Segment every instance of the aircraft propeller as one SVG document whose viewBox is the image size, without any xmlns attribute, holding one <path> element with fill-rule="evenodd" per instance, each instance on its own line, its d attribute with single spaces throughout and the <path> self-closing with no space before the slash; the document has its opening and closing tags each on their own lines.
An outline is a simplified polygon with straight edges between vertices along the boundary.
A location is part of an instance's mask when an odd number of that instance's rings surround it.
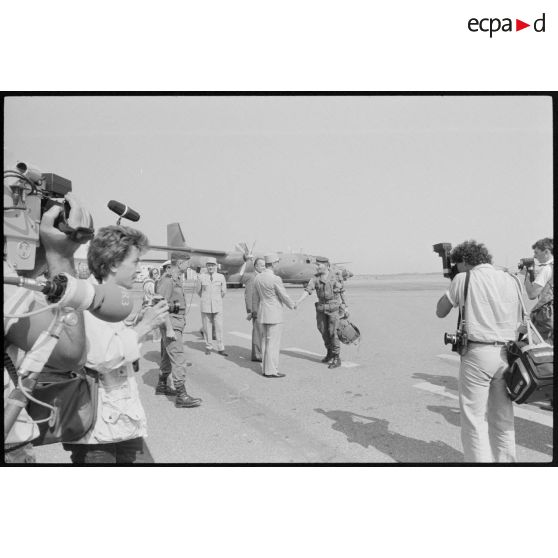
<svg viewBox="0 0 558 558">
<path fill-rule="evenodd" d="M 255 240 L 252 245 L 251 249 L 249 249 L 247 243 L 243 242 L 236 244 L 236 248 L 243 253 L 244 262 L 239 272 L 241 277 L 243 276 L 245 271 L 246 267 L 248 261 L 252 261 L 254 258 L 254 254 L 253 252 L 256 244 Z"/>
</svg>

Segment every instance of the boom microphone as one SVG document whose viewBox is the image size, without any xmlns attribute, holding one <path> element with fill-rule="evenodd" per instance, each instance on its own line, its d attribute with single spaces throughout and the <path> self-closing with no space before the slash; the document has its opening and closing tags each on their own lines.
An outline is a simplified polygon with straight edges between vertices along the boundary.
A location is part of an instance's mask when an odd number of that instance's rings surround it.
<svg viewBox="0 0 558 558">
<path fill-rule="evenodd" d="M 77 279 L 62 272 L 51 280 L 35 280 L 22 277 L 4 277 L 3 282 L 41 292 L 47 296 L 47 300 L 52 303 L 59 303 L 63 306 L 68 306 L 77 310 L 87 310 L 101 320 L 109 322 L 118 322 L 124 320 L 131 312 L 133 308 L 133 302 L 128 291 L 115 284 L 107 284 L 95 285 L 85 280 Z"/>
<path fill-rule="evenodd" d="M 140 214 L 122 203 L 114 200 L 110 200 L 107 205 L 108 208 L 115 213 L 121 217 L 119 218 L 124 218 L 134 222 L 138 221 L 140 218 Z"/>
</svg>

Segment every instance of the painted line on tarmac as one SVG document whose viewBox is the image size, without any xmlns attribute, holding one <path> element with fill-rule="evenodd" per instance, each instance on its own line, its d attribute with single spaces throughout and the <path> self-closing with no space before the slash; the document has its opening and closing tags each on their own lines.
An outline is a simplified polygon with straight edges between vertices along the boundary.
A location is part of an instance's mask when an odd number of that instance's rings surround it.
<svg viewBox="0 0 558 558">
<path fill-rule="evenodd" d="M 529 413 L 536 413 L 532 416 L 544 416 L 546 419 L 552 416 L 545 413 L 541 413 L 538 411 L 546 411 L 538 406 L 541 404 L 525 404 L 529 406 L 514 406 L 516 416 L 522 416 L 522 412 Z M 458 355 L 446 354 L 440 354 L 435 356 L 440 359 L 449 362 L 459 367 L 460 363 L 460 358 Z M 516 412 L 519 410 L 521 413 Z"/>
<path fill-rule="evenodd" d="M 460 359 L 459 356 L 455 355 L 447 354 L 440 354 L 435 356 L 440 359 L 452 363 L 450 364 L 454 364 L 459 367 L 460 363 Z"/>
<path fill-rule="evenodd" d="M 306 354 L 318 357 L 322 357 L 322 354 L 295 347 L 289 347 L 282 350 L 286 351 L 297 352 L 297 353 Z M 354 363 L 349 361 L 342 361 L 341 367 L 348 368 L 358 367 L 359 365 L 358 363 Z"/>
<path fill-rule="evenodd" d="M 246 339 L 251 340 L 252 337 L 251 334 L 244 333 L 242 332 L 230 331 L 227 333 Z"/>
<path fill-rule="evenodd" d="M 302 354 L 306 354 L 318 357 L 322 356 L 321 354 L 295 347 L 290 347 L 282 349 L 284 351 L 289 351 Z M 241 332 L 233 331 L 229 331 L 228 333 L 244 339 L 251 340 L 252 338 L 251 334 Z M 351 368 L 358 367 L 360 364 L 348 361 L 342 361 L 341 367 L 347 368 Z"/>
<path fill-rule="evenodd" d="M 539 423 L 552 428 L 553 426 L 553 419 L 552 415 L 548 415 L 533 411 L 514 405 L 514 416 Z M 422 382 L 415 385 L 412 387 L 447 397 L 458 401 L 458 396 L 447 391 L 444 387 L 431 384 L 427 382 Z"/>
</svg>

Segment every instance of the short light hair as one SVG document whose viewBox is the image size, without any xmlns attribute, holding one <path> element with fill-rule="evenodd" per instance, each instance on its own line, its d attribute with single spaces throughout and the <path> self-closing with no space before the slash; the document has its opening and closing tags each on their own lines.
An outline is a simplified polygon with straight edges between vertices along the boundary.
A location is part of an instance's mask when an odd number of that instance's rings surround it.
<svg viewBox="0 0 558 558">
<path fill-rule="evenodd" d="M 553 239 L 551 238 L 546 237 L 544 238 L 539 240 L 532 245 L 532 250 L 538 249 L 542 251 L 548 249 L 552 255 L 553 253 Z"/>
<path fill-rule="evenodd" d="M 113 225 L 100 228 L 95 236 L 90 243 L 87 256 L 88 266 L 97 281 L 101 283 L 111 273 L 111 268 L 120 264 L 128 255 L 132 247 L 136 247 L 141 252 L 145 249 L 148 244 L 148 239 L 142 232 L 136 229 L 129 227 L 117 225 Z"/>
<path fill-rule="evenodd" d="M 474 239 L 469 241 L 466 241 L 458 245 L 451 251 L 450 256 L 451 261 L 456 264 L 459 263 L 464 263 L 471 266 L 475 266 L 486 263 L 491 264 L 492 262 L 492 257 L 485 245 L 481 243 L 477 243 Z"/>
</svg>

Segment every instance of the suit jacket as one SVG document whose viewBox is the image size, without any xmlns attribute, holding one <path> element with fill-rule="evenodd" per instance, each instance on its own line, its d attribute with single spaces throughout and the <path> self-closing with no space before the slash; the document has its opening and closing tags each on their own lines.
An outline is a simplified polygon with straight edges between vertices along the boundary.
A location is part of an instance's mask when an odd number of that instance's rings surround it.
<svg viewBox="0 0 558 558">
<path fill-rule="evenodd" d="M 250 314 L 253 310 L 252 306 L 253 300 L 253 295 L 255 278 L 260 274 L 255 274 L 249 278 L 245 285 L 245 298 L 246 312 Z M 255 310 L 257 311 L 257 307 Z"/>
<path fill-rule="evenodd" d="M 268 268 L 255 277 L 253 288 L 252 309 L 257 311 L 258 320 L 263 324 L 274 324 L 283 322 L 283 304 L 294 309 L 294 304 L 287 293 L 280 277 L 274 274 L 272 269 Z"/>
<path fill-rule="evenodd" d="M 213 313 L 222 312 L 223 308 L 222 298 L 226 292 L 226 281 L 225 276 L 217 272 L 213 274 L 213 281 L 211 281 L 209 274 L 200 274 L 198 282 L 197 292 L 201 299 L 200 304 L 201 308 L 201 312 L 208 313 Z"/>
</svg>

